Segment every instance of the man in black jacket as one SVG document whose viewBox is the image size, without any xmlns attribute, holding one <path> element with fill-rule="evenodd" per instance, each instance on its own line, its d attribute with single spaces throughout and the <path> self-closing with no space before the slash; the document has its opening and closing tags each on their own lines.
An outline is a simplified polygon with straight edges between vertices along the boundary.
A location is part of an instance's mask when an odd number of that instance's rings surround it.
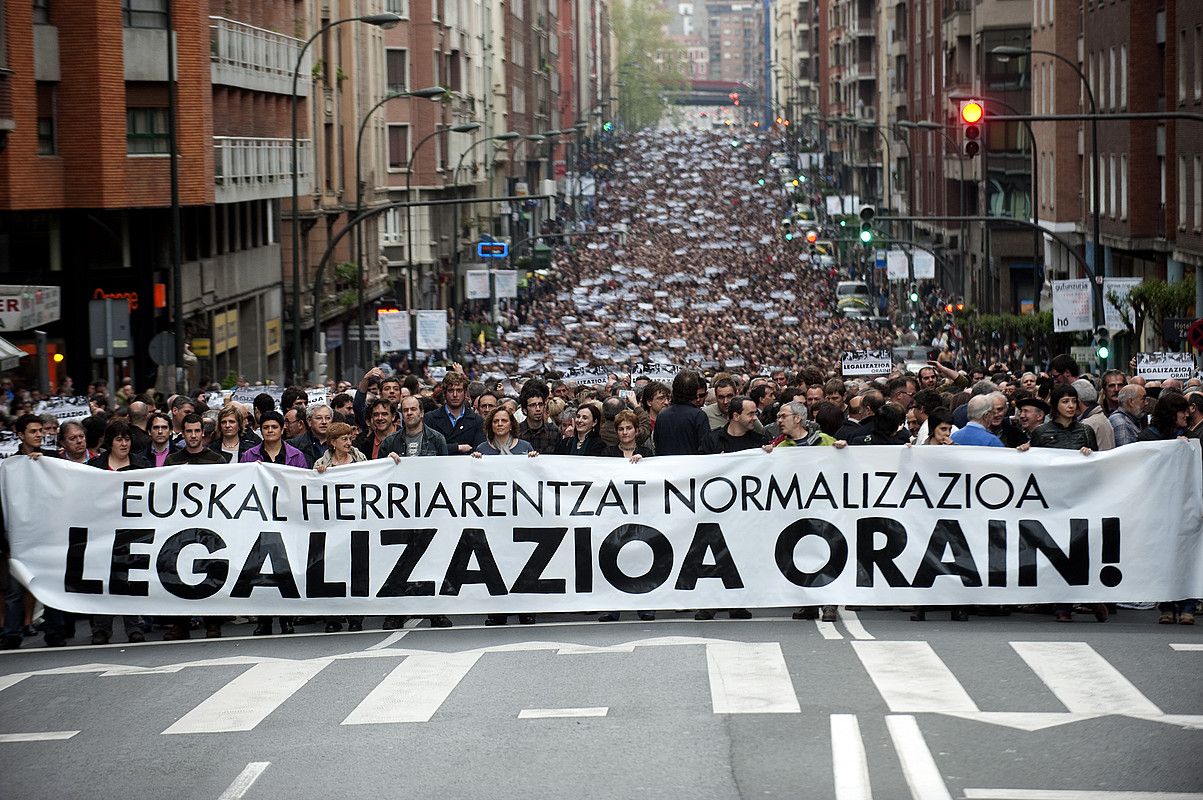
<svg viewBox="0 0 1203 800">
<path fill-rule="evenodd" d="M 466 403 L 467 380 L 463 374 L 458 372 L 448 372 L 442 383 L 444 404 L 426 414 L 424 420 L 425 425 L 441 434 L 446 441 L 448 455 L 469 455 L 478 443 L 484 440 L 482 419 Z"/>
<path fill-rule="evenodd" d="M 654 449 L 658 456 L 671 455 L 694 455 L 714 452 L 708 414 L 695 404 L 699 395 L 705 396 L 706 380 L 695 370 L 681 370 L 673 380 L 671 404 L 663 409 L 657 416 L 653 432 Z"/>
</svg>

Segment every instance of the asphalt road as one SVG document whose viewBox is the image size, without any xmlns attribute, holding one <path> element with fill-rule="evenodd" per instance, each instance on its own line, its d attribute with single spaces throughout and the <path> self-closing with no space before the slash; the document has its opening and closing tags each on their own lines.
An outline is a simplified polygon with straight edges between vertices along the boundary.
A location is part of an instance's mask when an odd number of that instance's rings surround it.
<svg viewBox="0 0 1203 800">
<path fill-rule="evenodd" d="M 415 629 L 359 632 L 249 638 L 250 626 L 227 626 L 227 639 L 52 649 L 32 646 L 0 654 L 0 797 L 9 800 L 340 798 L 427 796 L 462 798 L 770 798 L 916 800 L 1203 800 L 1203 627 L 1158 626 L 1153 611 L 1125 611 L 1107 623 L 1056 624 L 1047 616 L 1020 614 L 955 623 L 933 612 L 926 623 L 911 623 L 904 612 L 865 610 L 833 624 L 796 621 L 764 609 L 751 621 L 694 622 L 687 614 L 661 614 L 660 621 L 601 624 L 573 616 L 538 625 L 485 628 L 469 617 L 449 629 Z"/>
</svg>

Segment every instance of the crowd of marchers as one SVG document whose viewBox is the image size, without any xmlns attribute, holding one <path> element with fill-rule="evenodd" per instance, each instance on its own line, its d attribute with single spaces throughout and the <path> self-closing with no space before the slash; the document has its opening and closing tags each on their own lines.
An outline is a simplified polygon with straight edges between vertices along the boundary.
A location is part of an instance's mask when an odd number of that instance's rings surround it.
<svg viewBox="0 0 1203 800">
<path fill-rule="evenodd" d="M 1111 369 L 1096 380 L 1068 356 L 1055 356 L 1041 374 L 959 372 L 934 360 L 914 374 L 900 371 L 882 378 L 842 378 L 816 365 L 761 374 L 681 370 L 670 385 L 614 372 L 604 385 L 578 386 L 550 374 L 516 381 L 471 381 L 457 364 L 438 383 L 372 369 L 354 386 L 339 384 L 329 403 L 310 407 L 303 387 L 286 388 L 279 402 L 263 393 L 248 407 L 234 401 L 209 409 L 200 394 L 171 396 L 158 408 L 149 395 L 130 394 L 120 405 L 101 383 L 90 388 L 91 416 L 70 422 L 24 412 L 12 425 L 20 441 L 14 458 L 61 458 L 104 470 L 123 471 L 186 464 L 219 466 L 261 461 L 325 473 L 370 459 L 533 457 L 551 455 L 621 458 L 634 462 L 666 455 L 706 455 L 760 449 L 770 454 L 781 447 L 956 446 L 1071 449 L 1086 456 L 1136 442 L 1200 436 L 1203 431 L 1203 390 L 1198 379 L 1149 381 Z M 3 647 L 13 649 L 40 632 L 49 646 L 61 645 L 76 636 L 74 616 L 47 607 L 38 614 L 33 597 L 6 570 Z M 121 623 L 128 641 L 143 642 L 157 627 L 165 639 L 220 636 L 229 619 L 125 616 Z M 328 632 L 364 629 L 362 616 L 320 618 L 259 617 L 253 621 L 255 635 L 293 632 L 297 625 L 320 625 Z M 1179 597 L 1159 604 L 1159 623 L 1194 624 L 1195 600 Z M 1071 622 L 1076 611 L 1103 621 L 1117 609 L 1102 604 L 1076 608 L 1065 604 L 1043 609 L 1060 622 Z M 90 615 L 91 643 L 104 645 L 114 637 L 115 618 Z M 795 610 L 795 618 L 837 619 L 838 609 L 829 606 Z M 953 619 L 966 619 L 970 613 L 1007 613 L 1006 609 L 952 608 Z M 406 618 L 384 617 L 384 629 L 400 628 Z M 431 626 L 451 626 L 446 616 L 432 616 Z M 506 624 L 506 616 L 488 615 L 485 624 Z M 750 616 L 745 609 L 725 609 L 734 618 Z M 715 610 L 697 610 L 698 619 L 714 618 Z M 911 618 L 922 620 L 927 610 L 916 608 Z M 520 615 L 519 623 L 535 622 L 534 615 Z"/>
</svg>

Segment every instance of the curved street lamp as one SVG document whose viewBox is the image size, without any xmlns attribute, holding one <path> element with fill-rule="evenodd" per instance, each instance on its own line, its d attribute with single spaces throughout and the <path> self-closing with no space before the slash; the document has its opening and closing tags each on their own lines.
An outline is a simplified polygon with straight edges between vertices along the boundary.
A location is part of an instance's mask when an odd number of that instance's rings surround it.
<svg viewBox="0 0 1203 800">
<path fill-rule="evenodd" d="M 362 141 L 367 123 L 375 111 L 391 100 L 407 97 L 417 97 L 425 99 L 440 100 L 447 94 L 447 90 L 438 85 L 416 90 L 389 94 L 373 105 L 364 115 L 358 127 L 355 154 L 355 182 L 356 190 L 355 219 L 362 213 L 364 190 L 361 174 L 361 159 Z M 357 295 L 358 311 L 357 315 L 358 341 L 357 361 L 359 366 L 366 367 L 365 315 L 363 243 L 362 228 L 356 232 L 357 274 Z M 315 282 L 314 293 L 315 323 L 314 328 L 315 334 L 320 331 L 320 315 L 318 311 L 320 272 Z"/>
<path fill-rule="evenodd" d="M 334 20 L 321 27 L 305 41 L 298 54 L 292 76 L 290 101 L 291 109 L 291 214 L 292 280 L 293 296 L 292 300 L 293 332 L 292 376 L 294 384 L 300 378 L 302 363 L 301 355 L 302 335 L 300 316 L 301 270 L 299 217 L 298 112 L 298 100 L 297 91 L 300 72 L 305 54 L 312 43 L 323 34 L 337 26 L 352 22 L 361 22 L 386 29 L 394 27 L 404 19 L 398 14 L 387 12 Z M 316 307 L 313 314 L 318 315 Z"/>
</svg>

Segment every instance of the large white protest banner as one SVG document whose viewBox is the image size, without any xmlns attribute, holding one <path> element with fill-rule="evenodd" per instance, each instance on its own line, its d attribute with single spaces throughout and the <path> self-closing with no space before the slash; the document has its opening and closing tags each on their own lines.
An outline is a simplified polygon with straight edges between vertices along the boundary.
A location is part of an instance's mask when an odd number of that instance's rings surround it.
<svg viewBox="0 0 1203 800">
<path fill-rule="evenodd" d="M 935 278 L 935 258 L 933 254 L 929 252 L 920 250 L 915 250 L 913 257 L 913 266 L 915 279 L 920 280 L 929 280 Z"/>
<path fill-rule="evenodd" d="M 372 461 L 317 473 L 270 464 L 172 467 L 114 474 L 55 459 L 8 458 L 0 466 L 0 484 L 14 575 L 47 605 L 72 612 L 115 614 L 429 614 L 790 606 L 829 604 L 908 605 L 1104 602 L 1191 597 L 1203 595 L 1203 465 L 1197 440 L 1136 444 L 1084 457 L 1075 451 L 973 448 L 793 448 L 718 456 L 655 457 L 633 464 L 623 459 L 563 457 Z"/>
<path fill-rule="evenodd" d="M 1094 329 L 1094 301 L 1090 279 L 1083 278 L 1066 280 L 1052 281 L 1053 320 L 1054 332 L 1091 331 Z"/>
<path fill-rule="evenodd" d="M 447 310 L 420 310 L 415 313 L 416 321 L 416 342 L 418 350 L 445 350 L 447 346 Z"/>
<path fill-rule="evenodd" d="M 410 316 L 408 312 L 396 311 L 378 312 L 378 327 L 380 343 L 380 349 L 382 353 L 406 350 L 410 349 Z"/>
<path fill-rule="evenodd" d="M 889 375 L 893 369 L 893 355 L 890 349 L 877 349 L 875 350 L 859 350 L 845 353 L 842 360 L 841 371 L 842 376 L 874 376 Z"/>
<path fill-rule="evenodd" d="M 889 280 L 894 280 L 903 281 L 909 279 L 909 273 L 910 271 L 907 254 L 901 250 L 891 250 L 886 253 L 887 276 Z"/>
<path fill-rule="evenodd" d="M 79 420 L 91 416 L 91 411 L 88 402 L 88 398 L 84 396 L 53 396 L 46 398 L 38 403 L 34 409 L 34 413 L 40 415 L 48 413 L 56 417 L 60 422 L 68 420 Z"/>
<path fill-rule="evenodd" d="M 491 295 L 490 286 L 490 273 L 488 269 L 472 269 L 465 272 L 465 296 L 467 300 L 484 299 L 489 299 Z"/>
<path fill-rule="evenodd" d="M 1143 282 L 1143 278 L 1121 277 L 1104 278 L 1103 289 L 1104 324 L 1111 332 L 1118 332 L 1126 330 L 1127 326 L 1124 322 L 1125 315 L 1131 316 L 1129 296 L 1131 290 Z"/>
<path fill-rule="evenodd" d="M 1152 352 L 1150 353 L 1138 353 L 1136 357 L 1136 375 L 1152 380 L 1178 379 L 1187 380 L 1195 374 L 1195 362 L 1193 354 L 1172 352 Z"/>
</svg>

